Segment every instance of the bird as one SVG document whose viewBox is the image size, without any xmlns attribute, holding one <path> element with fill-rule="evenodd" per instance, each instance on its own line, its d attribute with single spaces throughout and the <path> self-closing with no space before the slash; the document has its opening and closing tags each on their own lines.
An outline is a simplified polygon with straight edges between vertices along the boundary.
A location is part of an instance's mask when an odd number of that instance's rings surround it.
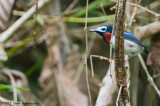
<svg viewBox="0 0 160 106">
<path fill-rule="evenodd" d="M 126 31 L 124 31 L 124 54 L 129 56 L 127 60 L 125 62 L 127 61 L 134 56 L 138 55 L 140 53 L 146 52 L 144 53 L 148 54 L 148 50 L 147 49 L 135 35 L 130 32 Z M 107 44 L 111 43 L 114 50 L 115 46 L 115 34 L 114 36 L 115 30 L 112 37 L 112 26 L 110 25 L 102 25 L 100 26 L 95 29 L 91 29 L 88 31 L 93 32 L 95 32 L 99 34 L 100 36 L 101 37 L 102 37 Z"/>
</svg>

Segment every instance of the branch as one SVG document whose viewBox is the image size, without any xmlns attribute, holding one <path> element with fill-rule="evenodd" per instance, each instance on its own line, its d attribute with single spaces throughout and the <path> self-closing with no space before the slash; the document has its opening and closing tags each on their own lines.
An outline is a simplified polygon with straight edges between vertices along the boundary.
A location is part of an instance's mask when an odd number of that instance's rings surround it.
<svg viewBox="0 0 160 106">
<path fill-rule="evenodd" d="M 10 100 L 9 100 L 0 96 L 0 101 L 3 102 L 15 102 Z"/>
<path fill-rule="evenodd" d="M 160 16 L 160 14 L 157 13 L 146 8 L 137 4 L 132 3 L 128 2 L 127 3 L 127 4 L 138 7 L 146 11 L 147 11 L 152 14 L 156 16 L 154 17 L 156 17 Z"/>
<path fill-rule="evenodd" d="M 160 21 L 156 22 L 154 22 L 145 26 L 139 26 L 135 28 L 134 33 L 140 40 L 142 40 L 156 34 L 156 33 L 160 32 Z"/>
<path fill-rule="evenodd" d="M 36 4 L 30 8 L 26 13 L 27 14 L 25 14 L 10 26 L 6 31 L 1 34 L 0 38 L 0 42 L 4 42 L 8 40 L 6 39 L 8 39 L 12 36 L 14 32 L 18 30 L 23 24 L 23 23 L 29 19 L 36 11 Z M 45 4 L 49 2 L 51 0 L 39 0 L 38 5 L 38 9 L 42 8 Z"/>
<path fill-rule="evenodd" d="M 133 9 L 132 15 L 131 15 L 129 23 L 129 26 L 131 26 L 135 16 L 137 12 L 137 9 L 136 5 Z M 140 4 L 141 0 L 139 0 L 137 3 L 137 5 Z M 131 5 L 130 2 L 127 2 L 127 3 Z M 131 11 L 131 10 L 130 9 L 130 11 Z"/>
<path fill-rule="evenodd" d="M 120 98 L 120 103 L 124 104 L 124 106 L 127 106 L 125 105 L 130 104 L 128 94 L 127 84 L 126 77 L 126 72 L 124 66 L 125 62 L 124 64 L 124 37 L 125 21 L 125 12 L 126 4 L 126 0 L 118 0 L 117 3 L 116 12 L 115 23 L 114 28 L 115 26 L 115 64 L 116 80 L 117 84 L 119 89 L 120 89 L 120 86 L 123 85 Z M 113 30 L 112 34 L 114 32 Z"/>
<path fill-rule="evenodd" d="M 139 60 L 140 60 L 144 70 L 147 76 L 148 80 L 151 85 L 155 90 L 159 97 L 160 97 L 160 91 L 157 87 L 153 80 L 153 79 L 150 75 L 148 71 L 147 67 L 141 55 L 139 54 L 138 53 Z"/>
<path fill-rule="evenodd" d="M 106 106 L 111 105 L 113 101 L 114 95 L 113 95 L 117 88 L 116 83 L 113 82 L 112 79 L 115 81 L 116 81 L 114 66 L 114 62 L 111 61 L 111 64 L 107 72 L 105 77 L 104 77 L 102 82 L 103 86 L 101 86 L 98 97 L 96 103 L 96 105 L 94 106 Z M 110 75 L 112 75 L 112 78 L 111 77 Z"/>
<path fill-rule="evenodd" d="M 92 73 L 93 78 L 94 76 L 93 65 L 92 58 L 95 57 L 100 59 L 101 60 L 105 60 L 110 61 L 110 59 L 102 56 L 96 55 L 90 55 L 90 61 Z"/>
<path fill-rule="evenodd" d="M 160 2 L 159 1 L 155 1 L 151 3 L 150 2 L 149 6 L 151 10 L 160 5 Z M 140 14 L 146 12 L 144 11 L 146 10 L 142 9 L 138 11 L 137 10 L 137 14 Z M 145 8 L 147 8 L 146 6 Z"/>
</svg>

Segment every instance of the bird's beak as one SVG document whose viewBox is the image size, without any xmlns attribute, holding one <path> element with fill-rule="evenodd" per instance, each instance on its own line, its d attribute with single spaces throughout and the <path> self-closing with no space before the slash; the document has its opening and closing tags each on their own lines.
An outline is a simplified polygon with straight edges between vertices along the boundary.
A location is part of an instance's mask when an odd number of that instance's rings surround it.
<svg viewBox="0 0 160 106">
<path fill-rule="evenodd" d="M 88 31 L 93 32 L 97 32 L 97 29 L 91 29 Z"/>
</svg>

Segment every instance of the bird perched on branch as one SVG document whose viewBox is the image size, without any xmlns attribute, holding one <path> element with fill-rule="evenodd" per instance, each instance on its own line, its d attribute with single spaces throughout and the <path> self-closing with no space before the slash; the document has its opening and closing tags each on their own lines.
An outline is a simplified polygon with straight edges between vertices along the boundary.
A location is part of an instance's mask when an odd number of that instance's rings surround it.
<svg viewBox="0 0 160 106">
<path fill-rule="evenodd" d="M 146 52 L 148 55 L 148 51 L 147 50 L 137 37 L 131 33 L 126 31 L 124 31 L 124 51 L 125 55 L 129 55 L 129 57 L 126 61 L 130 59 L 132 57 L 140 53 Z M 93 32 L 95 32 L 99 34 L 101 38 L 102 37 L 103 38 L 105 42 L 109 44 L 110 42 L 112 45 L 114 49 L 115 47 L 115 37 L 113 33 L 113 38 L 112 35 L 112 26 L 108 25 L 102 25 L 100 26 L 95 29 L 91 29 L 88 31 Z M 112 41 L 111 42 L 111 37 L 112 37 Z"/>
</svg>

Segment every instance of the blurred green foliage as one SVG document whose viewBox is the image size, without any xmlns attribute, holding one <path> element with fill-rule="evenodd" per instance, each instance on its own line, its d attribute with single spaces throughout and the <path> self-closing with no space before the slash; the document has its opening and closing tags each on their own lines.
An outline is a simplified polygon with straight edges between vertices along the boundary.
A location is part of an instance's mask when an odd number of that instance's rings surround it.
<svg viewBox="0 0 160 106">
<path fill-rule="evenodd" d="M 24 91 L 25 89 L 26 88 L 15 87 L 17 86 L 8 85 L 0 84 L 0 89 L 10 89 L 15 88 L 21 91 Z"/>
</svg>

